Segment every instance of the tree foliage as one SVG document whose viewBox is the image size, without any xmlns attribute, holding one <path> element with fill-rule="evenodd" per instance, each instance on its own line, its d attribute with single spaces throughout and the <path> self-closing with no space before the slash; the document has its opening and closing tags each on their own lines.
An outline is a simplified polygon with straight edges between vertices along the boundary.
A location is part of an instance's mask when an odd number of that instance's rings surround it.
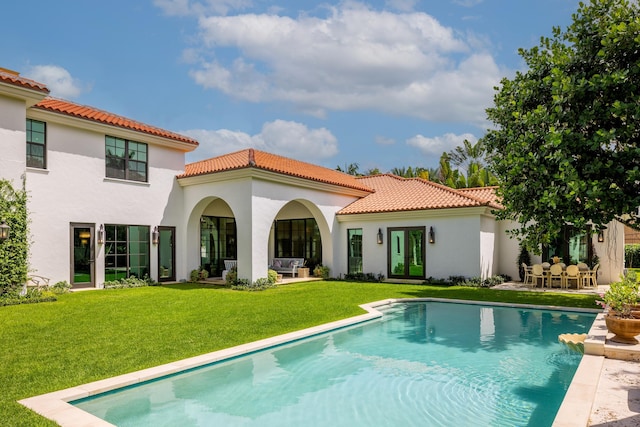
<svg viewBox="0 0 640 427">
<path fill-rule="evenodd" d="M 515 232 L 532 248 L 549 241 L 558 235 L 564 222 L 581 228 L 592 221 L 597 231 L 616 218 L 637 228 L 637 211 L 640 204 L 640 105 L 638 96 L 640 89 L 640 22 L 637 3 L 624 0 L 592 0 L 587 4 L 581 3 L 567 29 L 554 28 L 551 38 L 541 38 L 540 46 L 518 51 L 528 65 L 528 71 L 516 73 L 513 79 L 503 79 L 494 98 L 495 106 L 487 110 L 488 118 L 498 126 L 482 138 L 487 149 L 490 165 L 502 185 L 500 190 L 505 208 L 498 217 L 518 221 L 521 227 Z"/>
<path fill-rule="evenodd" d="M 0 243 L 0 295 L 14 292 L 27 280 L 27 257 L 28 253 L 27 238 L 27 211 L 26 204 L 27 198 L 25 189 L 15 191 L 10 181 L 2 179 L 0 183 L 0 223 L 4 221 L 10 226 L 10 234 L 8 239 Z"/>
</svg>

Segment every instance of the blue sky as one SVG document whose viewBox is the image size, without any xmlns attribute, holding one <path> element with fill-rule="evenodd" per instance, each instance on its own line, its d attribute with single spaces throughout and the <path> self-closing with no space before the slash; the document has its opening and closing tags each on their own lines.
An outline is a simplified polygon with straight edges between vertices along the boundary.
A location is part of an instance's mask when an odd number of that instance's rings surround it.
<svg viewBox="0 0 640 427">
<path fill-rule="evenodd" d="M 385 172 L 395 167 L 436 167 L 441 153 L 452 149 L 466 139 L 475 142 L 489 128 L 484 110 L 493 103 L 494 88 L 502 77 L 510 77 L 524 65 L 516 49 L 536 46 L 541 36 L 549 36 L 553 26 L 567 27 L 578 6 L 578 0 L 378 0 L 374 1 L 252 0 L 120 0 L 98 1 L 66 0 L 28 0 L 8 2 L 2 6 L 3 24 L 0 28 L 0 65 L 49 85 L 53 96 L 88 105 L 197 138 L 202 145 L 187 157 L 187 161 L 199 160 L 251 147 L 333 168 L 357 162 L 362 172 L 376 167 Z"/>
</svg>

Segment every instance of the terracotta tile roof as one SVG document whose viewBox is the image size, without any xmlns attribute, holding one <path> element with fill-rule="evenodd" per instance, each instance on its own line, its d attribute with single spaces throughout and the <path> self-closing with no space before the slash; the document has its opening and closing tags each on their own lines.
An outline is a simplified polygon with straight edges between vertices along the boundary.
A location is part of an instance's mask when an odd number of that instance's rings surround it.
<svg viewBox="0 0 640 427">
<path fill-rule="evenodd" d="M 502 209 L 503 205 L 500 203 L 500 199 L 496 193 L 498 186 L 488 186 L 486 187 L 480 187 L 470 188 L 456 189 L 461 193 L 475 197 L 486 202 L 491 206 L 495 208 Z"/>
<path fill-rule="evenodd" d="M 186 165 L 184 174 L 177 176 L 183 178 L 252 167 L 281 174 L 340 186 L 369 192 L 373 191 L 353 176 L 331 169 L 253 149 L 245 149 L 240 151 Z"/>
<path fill-rule="evenodd" d="M 47 94 L 49 93 L 49 89 L 47 88 L 45 84 L 40 83 L 33 80 L 22 77 L 17 72 L 0 67 L 0 82 L 14 85 L 33 90 Z"/>
<path fill-rule="evenodd" d="M 48 97 L 31 107 L 38 109 L 49 111 L 104 124 L 148 134 L 173 140 L 197 146 L 199 142 L 194 139 L 176 133 L 152 126 L 121 116 L 88 106 L 81 105 L 64 100 Z"/>
<path fill-rule="evenodd" d="M 356 201 L 339 211 L 338 214 L 351 214 L 374 213 L 453 208 L 484 206 L 491 204 L 488 200 L 479 198 L 468 192 L 463 192 L 419 178 L 404 178 L 389 174 L 383 174 L 358 178 L 362 183 L 375 190 L 376 192 Z"/>
</svg>

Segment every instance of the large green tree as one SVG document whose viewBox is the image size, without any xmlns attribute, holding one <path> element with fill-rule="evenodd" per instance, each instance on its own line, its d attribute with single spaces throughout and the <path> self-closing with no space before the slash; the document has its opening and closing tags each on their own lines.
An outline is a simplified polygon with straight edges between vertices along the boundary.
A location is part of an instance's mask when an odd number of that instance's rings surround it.
<svg viewBox="0 0 640 427">
<path fill-rule="evenodd" d="M 581 2 L 571 24 L 564 31 L 554 27 L 552 37 L 542 38 L 539 46 L 519 51 L 527 65 L 527 71 L 517 73 L 513 79 L 503 79 L 494 98 L 495 106 L 487 110 L 488 117 L 497 126 L 483 137 L 491 167 L 501 183 L 500 193 L 505 207 L 498 217 L 519 221 L 520 227 L 516 233 L 532 248 L 557 236 L 563 224 L 570 223 L 580 228 L 591 222 L 597 231 L 615 218 L 636 228 L 640 201 L 640 22 L 638 3 L 624 0 L 592 0 L 587 4 Z"/>
</svg>

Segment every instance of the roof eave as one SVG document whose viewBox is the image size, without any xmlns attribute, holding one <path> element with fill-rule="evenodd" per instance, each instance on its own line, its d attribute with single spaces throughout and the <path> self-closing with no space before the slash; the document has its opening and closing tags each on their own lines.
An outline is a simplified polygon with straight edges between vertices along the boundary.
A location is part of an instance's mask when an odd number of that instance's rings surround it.
<svg viewBox="0 0 640 427">
<path fill-rule="evenodd" d="M 371 219 L 384 219 L 389 220 L 434 217 L 443 217 L 477 215 L 483 215 L 494 216 L 492 208 L 483 204 L 482 206 L 445 207 L 438 208 L 403 210 L 353 213 L 343 213 L 339 212 L 335 215 L 339 222 L 364 221 Z"/>
<path fill-rule="evenodd" d="M 104 123 L 99 121 L 78 117 L 61 112 L 54 111 L 44 108 L 35 107 L 31 108 L 27 111 L 27 117 L 53 122 L 77 128 L 80 128 L 117 137 L 134 140 L 140 140 L 142 134 L 145 142 L 151 143 L 155 145 L 164 146 L 186 152 L 194 151 L 198 145 L 196 144 L 157 135 L 151 133 L 111 124 Z"/>
<path fill-rule="evenodd" d="M 207 183 L 241 179 L 246 178 L 258 179 L 288 185 L 334 193 L 361 198 L 371 193 L 370 192 L 337 184 L 303 178 L 258 167 L 246 165 L 222 171 L 205 173 L 196 175 L 186 176 L 182 175 L 177 177 L 179 185 L 182 187 Z"/>
<path fill-rule="evenodd" d="M 28 88 L 23 85 L 0 81 L 0 93 L 5 96 L 22 100 L 26 103 L 27 108 L 32 106 L 43 100 L 49 93 L 49 91 L 45 89 Z"/>
</svg>

